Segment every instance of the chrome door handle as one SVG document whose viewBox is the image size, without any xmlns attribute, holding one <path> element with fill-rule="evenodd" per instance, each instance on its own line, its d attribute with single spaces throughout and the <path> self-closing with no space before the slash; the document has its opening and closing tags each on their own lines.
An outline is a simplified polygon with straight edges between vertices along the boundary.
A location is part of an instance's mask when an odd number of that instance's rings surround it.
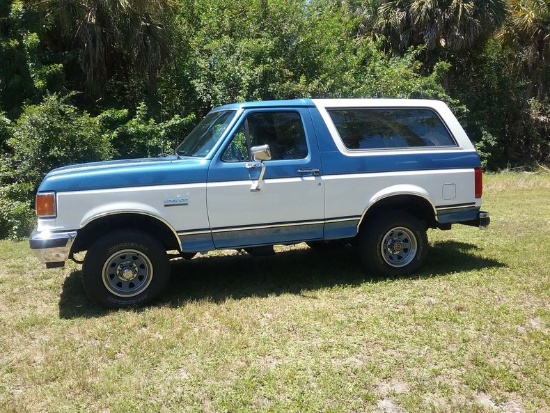
<svg viewBox="0 0 550 413">
<path fill-rule="evenodd" d="M 312 168 L 310 169 L 298 169 L 297 173 L 304 175 L 311 175 L 316 176 L 320 175 L 320 170 L 316 168 Z"/>
</svg>

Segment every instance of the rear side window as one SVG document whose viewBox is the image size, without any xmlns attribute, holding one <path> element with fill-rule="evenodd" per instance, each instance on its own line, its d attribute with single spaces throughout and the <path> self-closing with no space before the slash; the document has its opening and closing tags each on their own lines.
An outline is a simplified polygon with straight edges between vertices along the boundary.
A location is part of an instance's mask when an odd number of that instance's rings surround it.
<svg viewBox="0 0 550 413">
<path fill-rule="evenodd" d="M 332 120 L 345 146 L 350 150 L 432 147 L 452 147 L 457 146 L 455 141 L 439 117 L 433 110 L 421 108 L 357 108 L 337 109 L 327 109 Z"/>
</svg>

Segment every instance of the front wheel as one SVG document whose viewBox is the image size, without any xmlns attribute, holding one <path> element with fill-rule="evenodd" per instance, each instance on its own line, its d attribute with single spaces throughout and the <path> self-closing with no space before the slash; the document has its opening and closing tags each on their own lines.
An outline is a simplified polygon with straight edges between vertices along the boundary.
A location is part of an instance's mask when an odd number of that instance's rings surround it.
<svg viewBox="0 0 550 413">
<path fill-rule="evenodd" d="M 152 300 L 161 293 L 169 281 L 170 269 L 169 261 L 166 252 L 160 243 L 144 232 L 133 230 L 122 230 L 105 235 L 101 238 L 88 250 L 83 265 L 83 282 L 88 295 L 99 304 L 108 308 L 121 308 L 144 304 Z"/>
<path fill-rule="evenodd" d="M 400 276 L 412 273 L 420 267 L 426 258 L 428 243 L 425 225 L 413 215 L 399 211 L 389 211 L 386 215 L 380 216 L 373 220 L 372 226 L 366 225 L 362 228 L 359 243 L 359 247 L 362 260 L 367 269 L 376 273 L 391 276 Z"/>
</svg>

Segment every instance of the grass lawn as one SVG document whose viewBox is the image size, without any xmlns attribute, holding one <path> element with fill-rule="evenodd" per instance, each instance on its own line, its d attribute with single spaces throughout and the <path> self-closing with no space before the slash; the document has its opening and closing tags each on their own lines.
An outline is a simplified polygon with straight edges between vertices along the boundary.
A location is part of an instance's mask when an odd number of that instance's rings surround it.
<svg viewBox="0 0 550 413">
<path fill-rule="evenodd" d="M 173 263 L 171 286 L 158 302 L 148 308 L 107 312 L 94 305 L 86 296 L 80 281 L 80 267 L 72 263 L 62 269 L 46 270 L 31 253 L 26 242 L 0 241 L 0 412 L 105 412 L 162 411 L 231 412 L 267 411 L 386 412 L 550 412 L 550 174 L 505 173 L 485 176 L 484 207 L 493 218 L 489 231 L 456 225 L 452 231 L 429 230 L 431 249 L 425 266 L 414 276 L 397 279 L 376 279 L 363 272 L 359 260 L 350 248 L 319 254 L 303 245 L 277 248 L 277 256 L 260 258 L 224 252 Z"/>
</svg>

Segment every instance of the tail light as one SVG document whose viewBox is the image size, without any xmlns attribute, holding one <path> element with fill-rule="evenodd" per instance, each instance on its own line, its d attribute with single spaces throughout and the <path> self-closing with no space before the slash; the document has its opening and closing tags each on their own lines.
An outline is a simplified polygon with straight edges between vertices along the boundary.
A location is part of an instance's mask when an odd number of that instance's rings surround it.
<svg viewBox="0 0 550 413">
<path fill-rule="evenodd" d="M 56 216 L 55 193 L 51 192 L 46 193 L 38 193 L 36 196 L 36 201 L 35 205 L 36 215 L 40 218 L 52 218 Z"/>
<path fill-rule="evenodd" d="M 483 190 L 482 177 L 482 171 L 481 167 L 476 167 L 475 169 L 474 167 L 475 177 L 475 198 L 478 199 L 482 197 Z"/>
</svg>

